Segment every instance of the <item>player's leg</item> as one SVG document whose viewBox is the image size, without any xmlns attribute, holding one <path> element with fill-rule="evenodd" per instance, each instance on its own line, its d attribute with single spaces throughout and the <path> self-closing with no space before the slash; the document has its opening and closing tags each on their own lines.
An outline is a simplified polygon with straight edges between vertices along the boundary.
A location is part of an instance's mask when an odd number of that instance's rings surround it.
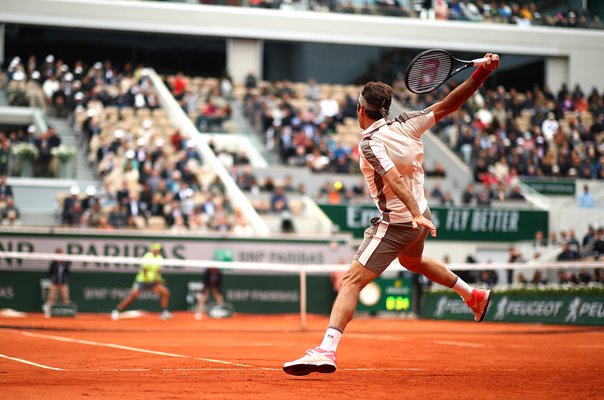
<svg viewBox="0 0 604 400">
<path fill-rule="evenodd" d="M 389 224 L 381 221 L 377 221 L 365 231 L 365 238 L 360 246 L 348 271 L 340 283 L 340 290 L 333 306 L 330 318 L 330 322 L 320 346 L 307 350 L 306 355 L 299 359 L 285 363 L 283 368 L 285 372 L 294 375 L 305 375 L 313 372 L 330 373 L 336 371 L 336 350 L 345 328 L 354 315 L 356 308 L 360 291 L 370 282 L 386 269 L 389 264 L 394 260 L 400 251 L 400 244 L 393 238 L 384 239 L 389 229 Z"/>
<path fill-rule="evenodd" d="M 165 285 L 161 284 L 156 284 L 153 289 L 154 292 L 160 295 L 160 301 L 162 309 L 162 314 L 161 312 L 160 318 L 164 319 L 168 319 L 172 317 L 172 315 L 169 310 L 169 305 L 170 291 Z"/>
<path fill-rule="evenodd" d="M 224 304 L 224 299 L 218 287 L 213 286 L 210 290 L 217 305 L 222 305 Z"/>
<path fill-rule="evenodd" d="M 118 320 L 121 312 L 125 309 L 137 299 L 140 294 L 138 287 L 138 283 L 136 283 L 134 288 L 129 292 L 128 296 L 121 301 L 116 308 L 112 311 L 111 316 L 113 320 Z"/>
<path fill-rule="evenodd" d="M 60 288 L 61 292 L 61 296 L 63 303 L 67 304 L 70 301 L 69 296 L 69 288 L 68 284 L 64 283 L 66 284 L 62 284 Z"/>
<path fill-rule="evenodd" d="M 50 287 L 48 297 L 46 302 L 43 306 L 42 308 L 44 313 L 46 317 L 50 317 L 50 313 L 51 307 L 54 303 L 56 299 L 58 289 L 58 285 L 53 283 Z"/>
<path fill-rule="evenodd" d="M 134 290 L 131 290 L 126 298 L 120 302 L 117 308 L 119 311 L 123 311 L 125 309 L 131 304 L 139 297 L 140 293 L 141 292 L 137 289 L 132 289 Z"/>
<path fill-rule="evenodd" d="M 411 256 L 401 253 L 399 256 L 399 261 L 403 266 L 411 271 L 422 274 L 432 281 L 452 289 L 458 293 L 472 310 L 477 322 L 482 321 L 486 313 L 490 300 L 491 294 L 491 290 L 477 289 L 472 287 L 451 271 L 442 263 L 434 259 L 423 256 Z"/>
<path fill-rule="evenodd" d="M 348 271 L 340 283 L 340 290 L 336 299 L 330 316 L 329 327 L 337 330 L 343 332 L 347 325 L 353 317 L 357 306 L 360 291 L 370 282 L 374 280 L 379 274 L 365 267 L 355 260 L 352 263 Z"/>
<path fill-rule="evenodd" d="M 209 289 L 207 287 L 203 287 L 205 288 L 201 292 L 197 294 L 197 307 L 195 315 L 195 319 L 200 321 L 203 317 L 204 309 Z"/>
<path fill-rule="evenodd" d="M 46 304 L 49 306 L 51 306 L 56 300 L 56 298 L 58 290 L 58 284 L 54 284 L 54 283 L 50 286 L 48 299 Z"/>
<path fill-rule="evenodd" d="M 425 276 L 433 282 L 452 288 L 457 280 L 457 276 L 443 264 L 433 259 L 423 256 L 411 256 L 401 253 L 398 258 L 400 263 L 407 269 L 413 272 L 419 273 Z M 459 294 L 465 298 L 467 293 L 464 292 Z"/>
<path fill-rule="evenodd" d="M 413 232 L 415 237 L 411 237 L 407 245 L 399 255 L 399 262 L 406 268 L 414 272 L 420 273 L 432 281 L 451 288 L 458 293 L 472 310 L 476 321 L 481 322 L 486 314 L 491 295 L 491 290 L 474 289 L 454 273 L 442 263 L 434 259 L 423 256 L 424 243 L 429 231 L 426 227 L 421 227 Z M 429 209 L 425 209 L 424 216 L 431 220 L 431 214 Z"/>
</svg>

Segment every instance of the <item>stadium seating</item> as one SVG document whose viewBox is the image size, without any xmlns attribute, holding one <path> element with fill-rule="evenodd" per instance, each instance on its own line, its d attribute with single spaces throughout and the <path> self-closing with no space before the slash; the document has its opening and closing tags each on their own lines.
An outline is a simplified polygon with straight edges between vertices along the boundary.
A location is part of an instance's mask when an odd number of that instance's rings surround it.
<svg viewBox="0 0 604 400">
<path fill-rule="evenodd" d="M 350 1 L 344 0 L 309 2 L 300 0 L 256 1 L 246 1 L 198 0 L 200 4 L 211 5 L 248 6 L 254 8 L 277 9 L 288 11 L 303 11 L 332 12 L 348 14 L 371 15 L 474 22 L 512 24 L 523 26 L 531 25 L 557 27 L 600 29 L 604 27 L 598 16 L 591 16 L 587 10 L 581 11 L 566 4 L 562 5 L 545 1 L 534 1 L 530 3 L 520 4 L 516 2 L 460 1 L 438 0 L 434 2 L 421 0 L 410 0 L 403 2 L 381 0 L 374 2 Z"/>
</svg>

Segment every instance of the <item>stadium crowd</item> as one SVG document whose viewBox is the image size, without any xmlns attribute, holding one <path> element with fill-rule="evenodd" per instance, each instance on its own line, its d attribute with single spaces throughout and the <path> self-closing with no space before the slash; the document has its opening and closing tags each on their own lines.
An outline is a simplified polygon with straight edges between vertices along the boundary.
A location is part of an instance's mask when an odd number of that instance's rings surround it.
<svg viewBox="0 0 604 400">
<path fill-rule="evenodd" d="M 69 108 L 73 105 L 75 93 L 72 89 L 73 74 L 69 72 L 69 68 L 60 60 L 55 60 L 53 55 L 47 56 L 43 62 L 38 62 L 37 58 L 32 55 L 24 62 L 18 57 L 13 58 L 9 64 L 7 70 L 6 79 L 7 99 L 10 106 L 34 107 L 45 110 L 58 116 L 66 116 Z M 56 156 L 64 155 L 69 150 L 64 147 L 60 136 L 52 126 L 45 131 L 41 131 L 33 124 L 26 127 L 8 127 L 0 130 L 0 174 L 45 177 L 57 176 Z M 33 162 L 31 171 L 27 167 Z"/>
<path fill-rule="evenodd" d="M 94 63 L 90 68 L 78 61 L 73 69 L 49 55 L 39 66 L 32 55 L 25 66 L 19 59 L 12 60 L 9 70 L 9 82 L 31 82 L 42 87 L 51 80 L 59 83 L 44 99 L 44 104 L 58 115 L 64 115 L 63 107 L 81 133 L 89 158 L 105 184 L 98 202 L 109 227 L 148 227 L 150 217 L 163 217 L 163 224 L 152 218 L 152 226 L 165 226 L 175 230 L 200 229 L 223 231 L 246 224 L 243 217 L 229 205 L 219 179 L 204 176 L 202 160 L 192 141 L 173 128 L 161 110 L 144 67 L 127 64 L 119 72 L 110 61 Z M 604 121 L 604 98 L 595 88 L 586 96 L 578 85 L 572 92 L 564 86 L 556 96 L 547 88 L 521 92 L 500 88 L 483 90 L 454 115 L 441 121 L 434 130 L 474 168 L 475 184 L 469 183 L 460 196 L 442 190 L 438 179 L 426 193 L 432 206 L 488 206 L 493 201 L 523 200 L 517 184 L 521 176 L 563 176 L 599 178 L 604 175 L 603 137 Z M 220 129 L 230 114 L 230 101 L 237 96 L 243 100 L 244 111 L 256 128 L 265 134 L 267 147 L 277 152 L 283 163 L 294 166 L 308 166 L 313 172 L 356 173 L 358 168 L 356 98 L 359 88 L 354 86 L 321 85 L 311 79 L 308 83 L 276 82 L 259 82 L 251 72 L 246 79 L 245 86 L 238 92 L 227 75 L 219 79 L 187 78 L 181 73 L 163 79 L 172 93 L 200 128 Z M 286 197 L 288 193 L 308 194 L 323 203 L 338 204 L 371 202 L 364 184 L 346 185 L 339 180 L 328 180 L 312 194 L 303 185 L 292 180 L 275 185 L 272 178 L 259 181 L 255 178 L 245 150 L 233 153 L 219 148 L 211 141 L 210 146 L 244 191 L 269 193 L 272 198 Z M 70 200 L 63 202 L 62 223 L 69 225 L 105 226 L 99 218 L 89 218 L 93 203 L 81 208 Z M 395 81 L 394 86 L 403 103 L 415 109 L 425 107 L 433 101 L 434 96 L 413 97 Z M 61 141 L 52 130 L 40 140 L 35 138 L 34 132 L 16 132 L 25 139 L 57 146 Z M 278 212 L 289 203 L 270 200 L 255 204 L 260 213 Z M 437 162 L 432 168 L 426 168 L 426 176 L 445 177 L 445 169 Z M 218 110 L 218 117 L 207 111 L 208 107 Z M 445 87 L 435 96 L 441 96 L 450 89 Z M 7 140 L 1 140 L 0 154 Z M 74 189 L 76 198 L 84 196 Z"/>
<path fill-rule="evenodd" d="M 249 117 L 255 128 L 265 134 L 266 147 L 278 154 L 282 163 L 293 166 L 307 166 L 314 172 L 352 173 L 358 170 L 359 155 L 356 146 L 356 138 L 348 134 L 356 131 L 356 98 L 358 94 L 358 88 L 354 86 L 320 85 L 314 80 L 300 84 L 293 84 L 289 81 L 271 82 L 262 82 L 258 85 L 253 77 L 248 77 L 244 97 L 245 115 Z"/>
<path fill-rule="evenodd" d="M 531 252 L 531 256 L 526 258 L 519 246 L 509 245 L 506 262 L 511 264 L 542 261 L 542 256 L 548 253 L 555 253 L 555 261 L 561 262 L 576 261 L 599 261 L 604 255 L 604 227 L 596 228 L 590 225 L 587 231 L 581 240 L 577 238 L 574 229 L 550 232 L 549 238 L 541 231 L 536 231 L 534 239 L 530 248 L 524 248 L 524 252 Z M 464 278 L 471 282 L 477 282 L 489 287 L 501 284 L 511 285 L 517 287 L 552 285 L 573 285 L 604 284 L 604 268 L 561 269 L 557 271 L 550 271 L 537 268 L 530 268 L 527 272 L 511 269 L 506 270 L 502 277 L 493 270 L 471 271 L 463 271 Z M 465 263 L 477 263 L 472 255 L 467 255 Z M 444 261 L 449 262 L 447 256 Z"/>
<path fill-rule="evenodd" d="M 72 68 L 50 54 L 41 65 L 32 55 L 25 64 L 18 57 L 12 61 L 8 73 L 9 102 L 13 105 L 38 106 L 59 117 L 68 117 L 81 133 L 82 145 L 102 181 L 101 191 L 92 186 L 82 190 L 75 185 L 69 194 L 60 197 L 60 218 L 63 225 L 106 229 L 117 228 L 168 228 L 173 231 L 231 231 L 242 233 L 249 232 L 251 228 L 244 215 L 229 204 L 223 184 L 211 171 L 207 171 L 193 141 L 173 127 L 159 106 L 157 97 L 144 67 L 126 63 L 120 70 L 110 61 L 96 62 L 89 68 L 82 62 L 76 62 Z M 35 139 L 34 132 L 21 132 L 24 141 L 49 142 L 51 147 L 61 143 L 51 129 L 46 138 L 43 133 Z M 186 105 L 187 90 L 178 77 L 166 82 L 176 96 Z M 27 96 L 26 87 L 42 89 L 43 97 Z"/>
<path fill-rule="evenodd" d="M 303 0 L 189 0 L 197 3 L 215 5 L 241 6 L 254 8 L 275 9 L 290 11 L 304 11 L 333 12 L 351 14 L 374 15 L 444 20 L 510 24 L 577 28 L 600 29 L 604 28 L 598 15 L 591 16 L 587 9 L 580 10 L 565 4 L 551 5 L 539 0 L 531 1 L 498 2 L 485 0 L 468 1 L 460 0 L 387 0 L 366 1 L 358 0 L 317 0 L 313 1 Z"/>
<path fill-rule="evenodd" d="M 231 101 L 233 98 L 233 86 L 232 79 L 225 73 L 219 79 L 213 78 L 191 78 L 187 77 L 182 73 L 177 73 L 176 75 L 168 77 L 165 82 L 170 89 L 172 94 L 195 124 L 198 130 L 202 132 L 225 132 L 225 122 L 229 120 L 231 116 Z"/>
<path fill-rule="evenodd" d="M 494 89 L 483 89 L 469 101 L 456 113 L 440 121 L 433 130 L 474 169 L 474 181 L 493 186 L 502 183 L 508 188 L 520 177 L 568 177 L 588 179 L 604 179 L 604 96 L 594 87 L 586 94 L 578 84 L 571 90 L 564 85 L 556 94 L 547 87 L 520 92 L 512 88 L 508 90 L 501 86 Z M 422 108 L 432 103 L 435 98 L 440 98 L 443 93 L 418 97 L 411 96 L 405 90 L 399 90 L 400 100 L 411 107 Z M 401 88 L 403 82 L 397 81 L 394 86 Z M 439 90 L 444 93 L 450 90 L 449 86 Z"/>
</svg>

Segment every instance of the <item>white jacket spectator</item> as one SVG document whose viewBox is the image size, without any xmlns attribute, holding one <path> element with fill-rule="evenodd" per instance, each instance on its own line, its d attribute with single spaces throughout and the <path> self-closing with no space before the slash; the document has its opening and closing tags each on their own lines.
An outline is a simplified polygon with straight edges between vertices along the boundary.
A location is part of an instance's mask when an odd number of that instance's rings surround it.
<svg viewBox="0 0 604 400">
<path fill-rule="evenodd" d="M 555 115 L 551 112 L 549 112 L 547 118 L 543 121 L 542 126 L 542 133 L 546 140 L 550 143 L 552 142 L 555 134 L 559 128 L 559 122 L 555 119 Z"/>
<path fill-rule="evenodd" d="M 47 99 L 48 100 L 52 99 L 53 96 L 55 92 L 59 89 L 60 85 L 59 81 L 58 81 L 54 75 L 51 75 L 44 83 L 42 89 Z"/>
</svg>

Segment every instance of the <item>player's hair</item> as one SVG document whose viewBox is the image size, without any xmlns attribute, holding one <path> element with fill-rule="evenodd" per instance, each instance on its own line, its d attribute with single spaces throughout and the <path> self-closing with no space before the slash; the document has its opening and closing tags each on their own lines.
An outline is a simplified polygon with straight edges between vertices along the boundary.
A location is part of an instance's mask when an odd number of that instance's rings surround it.
<svg viewBox="0 0 604 400">
<path fill-rule="evenodd" d="M 368 82 L 360 92 L 370 107 L 366 107 L 366 113 L 369 118 L 376 120 L 383 118 L 387 119 L 388 117 L 393 94 L 393 89 L 389 85 L 382 82 Z"/>
</svg>

